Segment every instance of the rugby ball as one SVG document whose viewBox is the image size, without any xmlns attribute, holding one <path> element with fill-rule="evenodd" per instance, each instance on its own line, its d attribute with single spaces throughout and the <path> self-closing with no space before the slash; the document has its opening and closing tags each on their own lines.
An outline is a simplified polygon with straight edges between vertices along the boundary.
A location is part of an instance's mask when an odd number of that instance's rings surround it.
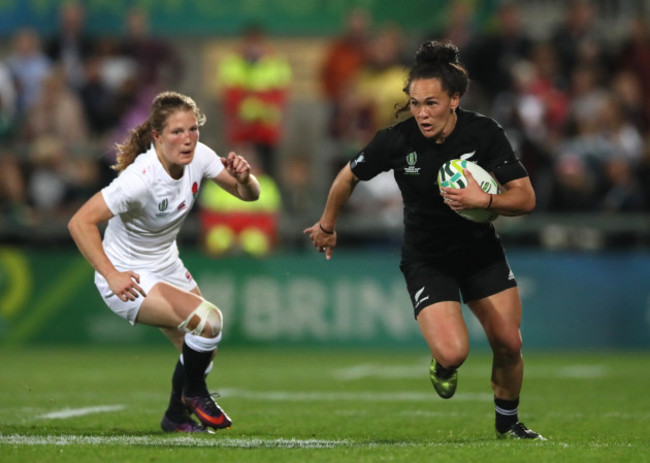
<svg viewBox="0 0 650 463">
<path fill-rule="evenodd" d="M 439 188 L 446 187 L 461 189 L 466 187 L 468 182 L 463 170 L 467 169 L 471 174 L 483 191 L 492 194 L 499 194 L 500 192 L 498 185 L 493 177 L 485 170 L 477 164 L 470 161 L 458 159 L 453 159 L 444 163 L 439 170 L 437 178 Z M 494 220 L 498 215 L 495 211 L 484 209 L 466 209 L 468 210 L 456 211 L 461 217 L 474 222 L 485 223 Z"/>
</svg>

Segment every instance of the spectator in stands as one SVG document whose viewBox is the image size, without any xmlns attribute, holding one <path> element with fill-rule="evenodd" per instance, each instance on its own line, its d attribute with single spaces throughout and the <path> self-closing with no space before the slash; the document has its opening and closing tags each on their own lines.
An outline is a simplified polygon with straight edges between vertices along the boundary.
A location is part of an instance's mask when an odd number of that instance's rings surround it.
<svg viewBox="0 0 650 463">
<path fill-rule="evenodd" d="M 566 122 L 572 126 L 568 129 L 579 132 L 590 131 L 590 129 L 581 127 L 581 125 L 593 125 L 597 123 L 596 119 L 602 108 L 607 102 L 609 93 L 604 84 L 604 79 L 605 75 L 601 71 L 600 67 L 587 64 L 576 66 L 570 76 L 570 89 L 569 93 L 570 99 L 568 116 L 570 121 Z"/>
<path fill-rule="evenodd" d="M 334 39 L 328 46 L 320 71 L 320 77 L 322 90 L 329 108 L 329 134 L 336 138 L 341 130 L 338 117 L 345 112 L 346 98 L 356 77 L 365 65 L 368 45 L 370 38 L 370 30 L 371 18 L 367 10 L 360 8 L 352 8 L 348 14 L 345 21 L 346 27 L 342 34 Z"/>
<path fill-rule="evenodd" d="M 606 162 L 604 169 L 604 191 L 602 197 L 600 208 L 603 212 L 642 212 L 645 200 L 643 190 L 636 175 L 631 163 L 627 160 L 621 157 L 617 157 Z"/>
<path fill-rule="evenodd" d="M 475 20 L 476 6 L 474 2 L 464 1 L 457 1 L 447 2 L 447 8 L 444 15 L 443 23 L 425 36 L 425 40 L 449 40 L 457 45 L 461 53 L 471 44 L 476 35 L 476 27 Z"/>
<path fill-rule="evenodd" d="M 88 139 L 88 131 L 82 103 L 79 95 L 66 85 L 64 70 L 60 66 L 52 69 L 48 76 L 44 78 L 40 94 L 35 100 L 28 111 L 26 120 L 24 121 L 21 139 L 30 142 L 45 136 L 56 137 L 68 150 L 87 145 Z"/>
<path fill-rule="evenodd" d="M 338 155 L 345 159 L 367 143 L 377 129 L 397 122 L 393 108 L 405 98 L 401 91 L 400 83 L 403 84 L 407 71 L 401 60 L 402 32 L 397 26 L 385 26 L 370 39 L 366 48 L 366 60 L 364 65 L 357 73 L 340 95 L 335 112 L 330 122 L 330 133 L 336 138 Z M 337 172 L 341 166 L 335 165 Z"/>
<path fill-rule="evenodd" d="M 383 27 L 372 39 L 369 45 L 367 62 L 354 83 L 353 90 L 358 100 L 360 117 L 367 117 L 367 122 L 363 124 L 367 134 L 358 142 L 361 146 L 367 143 L 374 133 L 381 128 L 397 123 L 394 110 L 396 105 L 404 101 L 405 97 L 401 89 L 405 81 L 408 71 L 401 61 L 403 37 L 403 31 L 397 26 L 388 25 Z"/>
<path fill-rule="evenodd" d="M 135 7 L 130 9 L 126 17 L 126 37 L 122 44 L 122 54 L 131 57 L 138 67 L 137 76 L 138 82 L 141 87 L 156 92 L 168 88 L 176 88 L 181 82 L 184 75 L 184 63 L 180 55 L 169 40 L 152 35 L 147 12 L 140 8 Z"/>
<path fill-rule="evenodd" d="M 628 163 L 633 166 L 639 163 L 643 154 L 643 145 L 644 141 L 639 130 L 632 121 L 628 118 L 621 101 L 612 94 L 608 94 L 597 116 L 600 131 L 605 137 L 612 147 L 613 154 L 610 159 L 620 159 Z"/>
<path fill-rule="evenodd" d="M 602 36 L 595 27 L 596 9 L 591 0 L 570 0 L 565 3 L 564 18 L 554 29 L 551 33 L 551 43 L 557 53 L 562 73 L 568 77 L 572 74 L 576 66 L 589 65 L 602 65 L 606 57 Z"/>
<path fill-rule="evenodd" d="M 40 96 L 43 82 L 50 72 L 52 66 L 51 62 L 43 52 L 41 44 L 41 37 L 34 29 L 24 28 L 16 31 L 12 38 L 12 49 L 7 61 L 8 68 L 15 82 L 17 91 L 16 108 L 16 113 L 19 123 L 26 113 Z"/>
<path fill-rule="evenodd" d="M 59 10 L 59 22 L 57 30 L 47 40 L 44 47 L 45 52 L 52 62 L 59 65 L 63 68 L 67 84 L 76 90 L 80 89 L 84 82 L 84 63 L 94 52 L 94 42 L 86 30 L 86 11 L 81 1 L 65 1 Z"/>
<path fill-rule="evenodd" d="M 499 3 L 496 14 L 496 25 L 493 31 L 479 35 L 468 45 L 465 61 L 469 72 L 473 77 L 473 84 L 481 93 L 481 97 L 491 101 L 496 95 L 512 86 L 512 80 L 511 69 L 517 61 L 530 59 L 533 46 L 533 42 L 521 24 L 520 9 L 512 0 Z"/>
<path fill-rule="evenodd" d="M 270 45 L 265 31 L 258 23 L 245 27 L 241 43 L 230 53 L 223 57 L 219 64 L 218 78 L 222 91 L 221 95 L 224 115 L 225 130 L 228 143 L 233 146 L 250 143 L 254 147 L 264 169 L 270 176 L 277 177 L 276 164 L 277 150 L 282 139 L 286 116 L 286 109 L 292 77 L 291 67 L 287 59 Z"/>
<path fill-rule="evenodd" d="M 576 154 L 569 152 L 564 152 L 559 155 L 553 166 L 555 178 L 548 207 L 552 212 L 592 212 L 598 209 L 598 177 L 590 167 L 582 154 Z"/>
<path fill-rule="evenodd" d="M 602 161 L 603 185 L 600 204 L 603 211 L 610 212 L 640 212 L 643 208 L 643 192 L 634 173 L 641 162 L 644 149 L 643 145 L 644 141 L 640 132 L 631 120 L 627 119 L 622 103 L 614 96 L 610 94 L 598 115 L 600 130 L 611 149 L 610 156 Z"/>
<path fill-rule="evenodd" d="M 650 127 L 650 34 L 648 30 L 648 23 L 645 18 L 641 17 L 631 18 L 629 26 L 626 30 L 628 34 L 624 39 L 615 59 L 616 68 L 619 72 L 624 71 L 632 73 L 636 78 L 641 88 L 642 92 L 641 98 L 636 101 L 643 108 L 642 119 L 643 128 L 646 130 Z"/>
<path fill-rule="evenodd" d="M 100 163 L 95 150 L 91 149 L 88 129 L 81 99 L 78 94 L 66 84 L 64 69 L 57 65 L 44 80 L 43 89 L 40 96 L 31 108 L 23 126 L 20 140 L 27 146 L 34 170 L 30 176 L 30 187 L 33 193 L 32 198 L 37 204 L 42 216 L 52 217 L 59 213 L 68 214 L 97 190 L 100 177 Z"/>
<path fill-rule="evenodd" d="M 618 99 L 627 120 L 631 122 L 642 132 L 646 132 L 650 127 L 648 124 L 649 120 L 647 117 L 647 107 L 642 83 L 637 75 L 631 71 L 623 69 L 624 70 L 616 70 L 611 77 L 609 86 L 614 96 Z"/>
<path fill-rule="evenodd" d="M 112 128 L 114 128 L 119 119 L 118 104 L 117 97 L 118 93 L 113 91 L 102 78 L 101 67 L 102 69 L 102 56 L 95 54 L 87 59 L 84 64 L 85 74 L 84 82 L 80 88 L 79 93 L 90 132 L 92 137 L 101 142 L 101 138 Z"/>
<path fill-rule="evenodd" d="M 554 181 L 553 166 L 553 153 L 563 137 L 568 113 L 569 97 L 563 89 L 562 79 L 558 75 L 554 50 L 545 43 L 538 43 L 532 52 L 531 61 L 525 60 L 518 61 L 512 68 L 512 88 L 499 93 L 493 101 L 492 115 L 501 122 L 511 138 L 517 145 L 517 151 L 528 171 L 536 192 L 538 210 L 547 209 Z"/>
</svg>

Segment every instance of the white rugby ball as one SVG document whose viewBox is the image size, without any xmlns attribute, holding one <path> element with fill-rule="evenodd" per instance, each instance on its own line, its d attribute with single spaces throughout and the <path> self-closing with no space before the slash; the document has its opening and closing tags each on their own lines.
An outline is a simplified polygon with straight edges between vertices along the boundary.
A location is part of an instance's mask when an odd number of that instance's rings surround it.
<svg viewBox="0 0 650 463">
<path fill-rule="evenodd" d="M 477 164 L 470 161 L 458 159 L 453 159 L 444 163 L 439 170 L 437 178 L 439 188 L 446 187 L 461 189 L 466 187 L 468 182 L 463 170 L 467 169 L 471 174 L 483 191 L 492 194 L 499 194 L 500 192 L 498 185 L 494 178 L 485 170 Z M 495 211 L 484 209 L 468 209 L 456 212 L 465 219 L 475 222 L 484 223 L 494 220 L 498 215 Z"/>
</svg>

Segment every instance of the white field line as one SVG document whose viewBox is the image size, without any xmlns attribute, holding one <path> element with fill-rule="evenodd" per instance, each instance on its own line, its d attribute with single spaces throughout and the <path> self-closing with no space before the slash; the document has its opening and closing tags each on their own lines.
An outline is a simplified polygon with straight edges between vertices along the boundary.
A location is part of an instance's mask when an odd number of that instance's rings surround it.
<svg viewBox="0 0 650 463">
<path fill-rule="evenodd" d="M 357 442 L 345 439 L 339 440 L 304 439 L 283 438 L 273 439 L 251 438 L 222 438 L 218 436 L 213 436 L 206 438 L 195 436 L 182 436 L 159 438 L 151 436 L 112 436 L 50 435 L 40 436 L 16 434 L 4 435 L 0 433 L 0 445 L 43 446 L 76 446 L 99 445 L 155 447 L 228 448 L 255 449 L 263 448 L 316 449 L 324 449 L 340 447 L 358 448 L 407 447 L 441 447 L 448 448 L 451 444 L 455 447 L 480 448 L 486 447 L 486 442 L 482 440 L 474 442 L 384 442 Z M 605 443 L 570 444 L 565 442 L 551 440 L 547 442 L 531 442 L 526 444 L 554 449 L 579 448 L 586 448 L 590 450 L 601 448 L 608 449 L 630 448 L 629 443 Z"/>
<path fill-rule="evenodd" d="M 228 438 L 215 437 L 214 439 L 206 439 L 198 437 L 186 436 L 163 438 L 158 438 L 146 436 L 99 436 L 61 435 L 33 436 L 17 434 L 4 435 L 0 434 L 0 445 L 54 445 L 58 446 L 79 445 L 104 445 L 186 447 L 184 446 L 199 447 L 247 448 L 331 448 L 339 446 L 350 446 L 355 444 L 348 440 L 292 439 Z"/>
<path fill-rule="evenodd" d="M 122 405 L 106 405 L 104 406 L 97 406 L 74 409 L 67 408 L 59 411 L 50 412 L 39 416 L 36 418 L 47 419 L 64 419 L 98 413 L 105 413 L 123 410 L 126 406 Z"/>
<path fill-rule="evenodd" d="M 417 402 L 430 400 L 435 394 L 428 392 L 424 393 L 404 391 L 382 393 L 370 392 L 308 392 L 286 391 L 253 391 L 233 388 L 220 390 L 219 393 L 222 397 L 239 398 L 254 400 L 282 402 L 347 401 L 377 402 L 381 401 L 402 402 Z M 39 419 L 64 419 L 100 413 L 109 413 L 124 410 L 125 405 L 103 405 L 73 409 L 67 408 L 42 414 L 35 418 Z M 457 401 L 488 401 L 492 399 L 492 395 L 488 393 L 458 393 L 453 397 Z"/>
</svg>

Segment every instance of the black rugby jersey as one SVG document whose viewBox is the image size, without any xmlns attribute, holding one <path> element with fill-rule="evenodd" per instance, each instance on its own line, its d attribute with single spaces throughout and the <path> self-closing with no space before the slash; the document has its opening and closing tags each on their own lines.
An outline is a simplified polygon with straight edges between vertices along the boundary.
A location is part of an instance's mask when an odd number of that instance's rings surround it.
<svg viewBox="0 0 650 463">
<path fill-rule="evenodd" d="M 527 176 L 527 172 L 518 160 L 501 126 L 491 118 L 458 107 L 457 112 L 457 124 L 444 143 L 438 144 L 422 135 L 413 117 L 378 132 L 371 141 L 349 164 L 353 172 L 360 180 L 369 180 L 381 172 L 392 170 L 402 195 L 404 206 L 404 256 L 443 255 L 477 240 L 498 239 L 492 223 L 475 223 L 461 217 L 444 204 L 437 183 L 437 172 L 445 161 L 460 158 L 476 162 L 488 172 L 492 172 L 500 183 Z"/>
</svg>

